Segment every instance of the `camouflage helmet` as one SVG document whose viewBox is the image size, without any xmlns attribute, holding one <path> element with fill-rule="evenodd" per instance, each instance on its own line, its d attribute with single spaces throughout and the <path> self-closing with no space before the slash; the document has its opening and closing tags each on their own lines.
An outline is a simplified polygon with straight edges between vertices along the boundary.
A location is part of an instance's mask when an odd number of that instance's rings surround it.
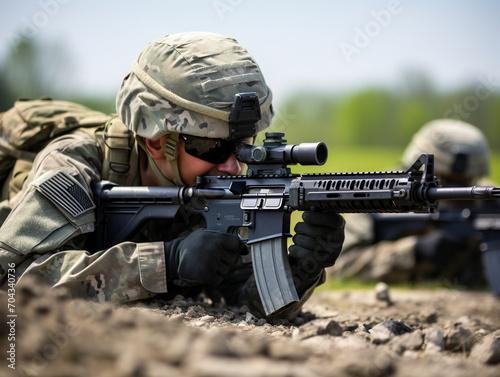
<svg viewBox="0 0 500 377">
<path fill-rule="evenodd" d="M 463 121 L 452 119 L 438 119 L 425 124 L 413 137 L 410 143 L 407 147 L 403 155 L 402 162 L 405 166 L 409 166 L 423 153 L 432 153 L 435 157 L 435 170 L 436 174 L 463 174 L 472 177 L 480 177 L 489 175 L 490 171 L 489 161 L 490 157 L 489 147 L 486 139 L 482 132 L 477 128 Z"/>
<path fill-rule="evenodd" d="M 118 94 L 116 104 L 118 113 L 127 127 L 139 136 L 155 140 L 164 134 L 181 133 L 210 138 L 227 138 L 229 134 L 229 112 L 236 93 L 256 92 L 260 101 L 262 118 L 256 125 L 256 134 L 270 125 L 272 117 L 272 94 L 256 61 L 235 39 L 208 32 L 189 32 L 169 35 L 148 44 L 137 60 L 133 62 L 131 71 L 124 79 Z"/>
</svg>

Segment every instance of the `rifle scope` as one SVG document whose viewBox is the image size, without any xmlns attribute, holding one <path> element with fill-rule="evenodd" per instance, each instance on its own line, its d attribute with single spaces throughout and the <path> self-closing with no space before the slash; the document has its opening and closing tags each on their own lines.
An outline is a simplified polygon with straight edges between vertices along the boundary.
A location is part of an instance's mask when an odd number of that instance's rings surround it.
<svg viewBox="0 0 500 377">
<path fill-rule="evenodd" d="M 285 140 L 283 139 L 284 133 L 278 132 L 268 132 L 265 134 L 266 138 L 262 145 L 255 146 L 241 143 L 237 146 L 235 154 L 239 161 L 249 164 L 290 164 L 313 165 L 322 165 L 327 161 L 328 151 L 326 144 L 322 142 L 312 143 L 303 143 L 296 145 L 287 145 Z"/>
</svg>

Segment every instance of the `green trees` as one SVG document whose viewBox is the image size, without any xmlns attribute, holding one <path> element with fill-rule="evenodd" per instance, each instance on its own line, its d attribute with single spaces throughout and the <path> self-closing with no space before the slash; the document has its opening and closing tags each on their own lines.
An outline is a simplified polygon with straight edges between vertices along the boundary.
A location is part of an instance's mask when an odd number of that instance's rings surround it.
<svg viewBox="0 0 500 377">
<path fill-rule="evenodd" d="M 314 141 L 319 137 L 329 145 L 393 146 L 398 147 L 405 146 L 410 140 L 413 134 L 425 123 L 431 120 L 446 117 L 460 119 L 475 125 L 485 133 L 493 149 L 500 149 L 500 96 L 492 91 L 483 93 L 481 98 L 477 96 L 477 88 L 473 86 L 457 91 L 444 93 L 430 90 L 424 92 L 407 90 L 392 90 L 381 88 L 370 88 L 343 95 L 330 96 L 307 93 L 295 95 L 276 110 L 277 116 L 272 126 L 273 130 L 286 129 L 287 138 L 292 142 Z"/>
<path fill-rule="evenodd" d="M 65 48 L 57 43 L 41 43 L 35 38 L 19 37 L 12 45 L 6 56 L 0 62 L 0 112 L 9 109 L 17 99 L 22 97 L 37 98 L 47 95 L 57 99 L 70 100 L 84 104 L 94 109 L 108 113 L 115 111 L 114 98 L 104 98 L 98 95 L 91 98 L 83 97 L 77 88 L 66 86 L 72 81 L 70 76 L 74 73 L 72 61 Z"/>
</svg>

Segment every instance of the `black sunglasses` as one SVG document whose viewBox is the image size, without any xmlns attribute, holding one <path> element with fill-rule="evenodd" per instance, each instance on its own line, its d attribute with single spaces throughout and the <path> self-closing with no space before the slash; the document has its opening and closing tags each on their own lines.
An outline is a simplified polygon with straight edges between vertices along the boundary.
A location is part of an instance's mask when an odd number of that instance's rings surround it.
<svg viewBox="0 0 500 377">
<path fill-rule="evenodd" d="M 216 138 L 207 138 L 181 134 L 180 137 L 185 142 L 185 151 L 190 155 L 213 164 L 221 164 L 228 160 L 231 155 L 235 152 L 235 142 L 224 139 Z"/>
</svg>

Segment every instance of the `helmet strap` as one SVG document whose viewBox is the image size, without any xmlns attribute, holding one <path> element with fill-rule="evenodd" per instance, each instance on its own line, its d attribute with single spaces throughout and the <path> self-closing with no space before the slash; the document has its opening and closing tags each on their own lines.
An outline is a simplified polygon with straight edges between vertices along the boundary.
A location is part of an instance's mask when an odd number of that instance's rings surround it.
<svg viewBox="0 0 500 377">
<path fill-rule="evenodd" d="M 169 151 L 167 154 L 167 144 L 165 147 L 165 155 L 169 161 L 171 167 L 174 175 L 174 182 L 166 178 L 157 166 L 156 162 L 149 154 L 143 138 L 137 135 L 136 136 L 137 142 L 146 153 L 150 167 L 163 186 L 167 187 L 180 186 L 185 185 L 181 179 L 178 167 L 177 160 L 177 152 L 178 134 L 175 134 L 173 141 L 168 146 Z M 172 132 L 167 140 L 167 143 L 174 134 Z"/>
<path fill-rule="evenodd" d="M 169 160 L 172 171 L 174 175 L 174 183 L 179 186 L 185 185 L 181 178 L 177 160 L 178 154 L 179 133 L 170 133 L 165 145 L 165 150 L 164 152 L 167 159 Z"/>
</svg>

